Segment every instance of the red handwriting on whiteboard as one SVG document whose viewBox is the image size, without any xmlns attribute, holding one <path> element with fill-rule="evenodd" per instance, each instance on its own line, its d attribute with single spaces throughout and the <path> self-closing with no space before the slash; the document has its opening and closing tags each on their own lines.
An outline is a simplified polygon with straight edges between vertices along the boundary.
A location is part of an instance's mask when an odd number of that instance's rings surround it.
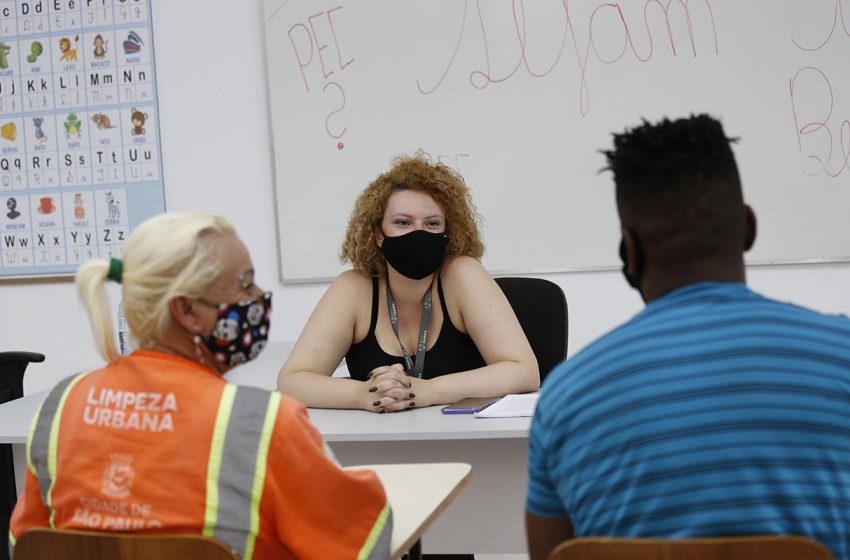
<svg viewBox="0 0 850 560">
<path fill-rule="evenodd" d="M 829 124 L 834 111 L 834 96 L 832 87 L 826 74 L 816 67 L 803 67 L 790 80 L 790 91 L 792 110 L 798 145 L 801 153 L 814 162 L 819 172 L 807 172 L 807 174 L 817 175 L 824 173 L 830 177 L 837 177 L 847 170 L 850 157 L 850 121 L 843 119 L 838 127 L 837 138 Z M 811 112 L 815 107 L 819 107 L 816 114 L 801 118 L 804 108 Z M 820 103 L 814 102 L 816 96 Z"/>
<path fill-rule="evenodd" d="M 335 13 L 344 7 L 338 6 L 331 9 L 308 16 L 305 22 L 297 22 L 289 28 L 288 34 L 306 91 L 311 94 L 311 81 L 321 84 L 321 92 L 335 103 L 325 119 L 324 123 L 327 134 L 335 140 L 339 140 L 345 133 L 347 128 L 336 123 L 335 116 L 342 112 L 346 106 L 345 90 L 340 82 L 339 76 L 348 66 L 354 62 L 353 58 L 346 59 L 343 55 L 334 24 Z M 308 77 L 308 69 L 314 77 L 318 69 L 321 75 L 320 79 Z M 332 44 L 334 48 L 332 52 L 325 52 Z M 341 142 L 336 145 L 341 149 L 343 145 Z M 317 60 L 319 67 L 314 67 Z"/>
<path fill-rule="evenodd" d="M 815 164 L 816 172 L 805 170 L 805 174 L 816 175 L 825 174 L 834 179 L 850 169 L 850 120 L 834 115 L 836 100 L 835 92 L 828 75 L 819 67 L 808 65 L 799 70 L 789 79 L 789 92 L 796 139 L 800 153 Z M 842 0 L 835 0 L 831 22 L 824 20 L 821 35 L 813 40 L 791 35 L 791 41 L 799 49 L 808 53 L 813 59 L 824 55 L 819 52 L 841 34 L 836 35 L 840 23 L 845 36 L 850 37 L 850 32 L 845 18 Z M 815 18 L 804 18 L 808 28 Z"/>
<path fill-rule="evenodd" d="M 791 40 L 795 46 L 804 51 L 815 51 L 821 49 L 828 43 L 835 33 L 840 21 L 844 34 L 850 37 L 850 29 L 846 20 L 841 0 L 835 0 L 835 4 L 831 24 L 828 20 L 824 20 L 822 40 L 816 39 L 812 41 L 796 37 L 792 33 Z M 811 25 L 814 19 L 805 18 L 807 25 Z M 804 0 L 808 3 L 811 0 Z"/>
<path fill-rule="evenodd" d="M 535 29 L 528 29 L 524 0 L 513 0 L 510 25 L 514 30 L 514 52 L 515 62 L 509 70 L 496 74 L 492 69 L 496 61 L 491 59 L 490 48 L 491 37 L 480 0 L 475 0 L 474 5 L 484 47 L 484 69 L 474 70 L 469 75 L 470 84 L 476 89 L 483 89 L 492 84 L 508 81 L 523 69 L 530 77 L 539 78 L 547 76 L 558 66 L 568 46 L 573 51 L 577 64 L 580 95 L 579 101 L 582 117 L 589 113 L 590 93 L 588 82 L 588 70 L 592 60 L 605 64 L 614 64 L 623 59 L 630 51 L 638 61 L 647 62 L 653 58 L 654 46 L 650 23 L 651 18 L 661 15 L 666 23 L 667 37 L 673 56 L 678 55 L 673 31 L 675 22 L 685 26 L 689 39 L 692 55 L 697 57 L 697 43 L 694 24 L 688 0 L 645 0 L 643 7 L 643 21 L 636 25 L 628 21 L 619 4 L 608 2 L 598 5 L 591 13 L 586 26 L 586 39 L 583 46 L 576 32 L 576 23 L 570 12 L 570 0 L 562 0 L 562 12 L 563 26 L 559 43 L 549 54 L 549 61 L 531 61 L 527 47 L 531 36 L 535 35 Z M 467 14 L 471 0 L 465 0 L 457 40 L 451 55 L 440 76 L 429 86 L 417 79 L 417 87 L 422 94 L 427 95 L 434 93 L 443 85 L 453 65 L 467 29 Z M 622 43 L 620 51 L 608 56 L 603 53 L 594 35 L 595 24 L 606 18 L 614 18 Z M 712 36 L 715 55 L 719 53 L 716 28 L 712 9 L 709 0 L 700 0 L 706 9 L 704 17 Z M 639 52 L 632 40 L 635 32 L 645 33 L 648 45 L 645 52 Z M 671 20 L 673 11 L 681 16 Z M 671 3 L 676 9 L 671 11 Z"/>
</svg>

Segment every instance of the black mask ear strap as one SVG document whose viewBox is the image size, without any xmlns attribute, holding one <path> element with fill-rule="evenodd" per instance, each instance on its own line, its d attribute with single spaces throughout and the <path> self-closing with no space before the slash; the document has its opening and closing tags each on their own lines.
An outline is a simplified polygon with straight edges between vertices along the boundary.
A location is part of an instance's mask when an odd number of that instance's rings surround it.
<svg viewBox="0 0 850 560">
<path fill-rule="evenodd" d="M 645 260 L 645 255 L 639 238 L 630 230 L 628 230 L 633 242 L 635 248 L 636 258 L 634 263 L 629 262 L 624 240 L 621 238 L 619 249 L 620 258 L 623 264 L 622 271 L 624 277 L 631 287 L 640 291 L 640 286 L 643 276 Z M 629 273 L 629 265 L 632 264 L 633 272 Z"/>
</svg>

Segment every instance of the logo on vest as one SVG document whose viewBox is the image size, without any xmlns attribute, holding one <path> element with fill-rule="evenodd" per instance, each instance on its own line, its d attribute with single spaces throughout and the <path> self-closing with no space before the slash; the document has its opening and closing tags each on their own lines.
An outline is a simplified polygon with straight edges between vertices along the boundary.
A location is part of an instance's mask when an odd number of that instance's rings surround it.
<svg viewBox="0 0 850 560">
<path fill-rule="evenodd" d="M 109 462 L 103 470 L 101 493 L 108 497 L 80 496 L 79 507 L 75 507 L 69 528 L 85 528 L 108 531 L 129 531 L 156 528 L 161 528 L 163 524 L 162 520 L 156 517 L 152 503 L 130 501 L 131 488 L 136 474 L 132 464 L 134 456 L 130 454 L 109 453 Z"/>
<path fill-rule="evenodd" d="M 101 493 L 114 498 L 124 498 L 130 495 L 130 490 L 135 474 L 135 472 L 131 465 L 133 458 L 131 455 L 119 454 L 110 454 L 111 463 L 103 470 L 102 485 Z"/>
</svg>

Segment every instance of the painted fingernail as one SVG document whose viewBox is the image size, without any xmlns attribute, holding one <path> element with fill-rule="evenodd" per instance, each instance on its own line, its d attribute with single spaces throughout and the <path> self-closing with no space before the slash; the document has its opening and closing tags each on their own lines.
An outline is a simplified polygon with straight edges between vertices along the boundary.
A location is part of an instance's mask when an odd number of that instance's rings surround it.
<svg viewBox="0 0 850 560">
<path fill-rule="evenodd" d="M 409 407 L 415 407 L 415 402 L 411 402 L 409 405 Z"/>
<path fill-rule="evenodd" d="M 375 392 L 377 390 L 377 386 L 375 386 L 371 387 L 368 391 L 368 392 L 372 393 L 370 392 Z"/>
<path fill-rule="evenodd" d="M 379 406 L 381 404 L 379 399 L 373 403 L 373 406 Z"/>
<path fill-rule="evenodd" d="M 409 393 L 409 398 L 415 398 L 415 394 L 413 393 Z"/>
</svg>

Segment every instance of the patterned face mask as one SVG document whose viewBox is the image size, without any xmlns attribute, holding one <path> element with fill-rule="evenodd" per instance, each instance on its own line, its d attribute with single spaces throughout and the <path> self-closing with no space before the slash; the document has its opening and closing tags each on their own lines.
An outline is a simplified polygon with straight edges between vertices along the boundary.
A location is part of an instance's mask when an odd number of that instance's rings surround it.
<svg viewBox="0 0 850 560">
<path fill-rule="evenodd" d="M 271 292 L 266 292 L 253 301 L 218 305 L 218 318 L 213 333 L 202 338 L 203 343 L 211 352 L 217 361 L 233 367 L 256 358 L 266 345 L 270 326 L 271 302 L 272 296 Z"/>
</svg>

